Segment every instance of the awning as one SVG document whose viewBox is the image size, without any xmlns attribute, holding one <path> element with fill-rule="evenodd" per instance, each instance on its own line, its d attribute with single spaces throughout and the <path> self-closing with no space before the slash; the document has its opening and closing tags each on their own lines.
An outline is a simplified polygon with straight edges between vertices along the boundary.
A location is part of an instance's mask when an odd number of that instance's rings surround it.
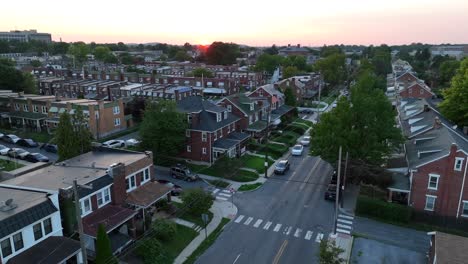
<svg viewBox="0 0 468 264">
<path fill-rule="evenodd" d="M 126 202 L 129 204 L 144 208 L 146 208 L 152 205 L 157 201 L 161 199 L 166 197 L 166 195 L 171 192 L 171 188 L 167 186 L 157 182 L 150 182 L 139 187 L 135 190 L 129 193 Z"/>
<path fill-rule="evenodd" d="M 230 149 L 238 144 L 241 141 L 231 139 L 223 138 L 216 140 L 213 145 L 213 148 L 216 148 L 226 150 Z"/>
<path fill-rule="evenodd" d="M 59 113 L 60 114 L 64 113 L 65 111 L 66 113 L 66 109 L 64 108 L 60 108 Z"/>
<path fill-rule="evenodd" d="M 51 107 L 49 110 L 49 112 L 56 113 L 54 112 L 58 112 L 58 108 L 56 107 Z"/>
<path fill-rule="evenodd" d="M 135 216 L 137 213 L 136 211 L 118 206 L 111 205 L 109 204 L 90 214 L 83 218 L 83 229 L 85 234 L 96 238 L 98 226 L 101 224 L 103 224 L 107 233 L 108 233 L 117 228 Z"/>
</svg>

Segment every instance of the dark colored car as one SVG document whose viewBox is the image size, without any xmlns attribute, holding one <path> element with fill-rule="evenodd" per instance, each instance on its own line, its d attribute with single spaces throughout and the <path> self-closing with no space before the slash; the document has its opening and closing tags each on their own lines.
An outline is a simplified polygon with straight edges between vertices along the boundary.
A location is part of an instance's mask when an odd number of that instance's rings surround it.
<svg viewBox="0 0 468 264">
<path fill-rule="evenodd" d="M 57 145 L 49 144 L 45 144 L 42 146 L 40 147 L 43 148 L 45 151 L 53 153 L 57 153 L 58 151 Z"/>
<path fill-rule="evenodd" d="M 38 143 L 31 139 L 22 139 L 18 140 L 16 144 L 24 147 L 37 147 L 38 145 Z"/>
<path fill-rule="evenodd" d="M 199 178 L 197 174 L 193 173 L 189 168 L 183 165 L 179 164 L 178 164 L 175 166 L 171 167 L 170 171 L 170 175 L 175 179 L 180 178 L 187 181 L 195 181 Z"/>
<path fill-rule="evenodd" d="M 330 183 L 331 184 L 332 184 L 336 185 L 337 183 L 337 175 L 336 171 L 334 171 L 331 178 Z"/>
<path fill-rule="evenodd" d="M 276 164 L 274 172 L 276 174 L 284 174 L 289 170 L 290 166 L 290 164 L 288 160 L 281 160 Z"/>
<path fill-rule="evenodd" d="M 2 140 L 6 142 L 16 144 L 18 140 L 19 140 L 21 139 L 17 136 L 12 134 L 7 134 L 9 135 L 3 135 Z"/>
<path fill-rule="evenodd" d="M 39 153 L 32 153 L 25 156 L 24 160 L 35 163 L 38 162 L 49 162 L 49 158 Z"/>
<path fill-rule="evenodd" d="M 336 199 L 336 184 L 329 184 L 325 193 L 324 198 L 326 200 L 335 201 Z"/>
<path fill-rule="evenodd" d="M 171 195 L 174 196 L 179 196 L 183 191 L 182 187 L 178 185 L 174 185 L 173 189 L 171 191 Z"/>
</svg>

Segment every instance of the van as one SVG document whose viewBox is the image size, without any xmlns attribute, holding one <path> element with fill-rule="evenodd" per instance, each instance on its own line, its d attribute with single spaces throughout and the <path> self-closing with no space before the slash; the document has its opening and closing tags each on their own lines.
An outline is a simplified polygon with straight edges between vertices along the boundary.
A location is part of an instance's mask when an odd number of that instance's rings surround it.
<svg viewBox="0 0 468 264">
<path fill-rule="evenodd" d="M 176 165 L 171 167 L 170 170 L 170 174 L 173 178 L 177 179 L 179 178 L 188 181 L 195 181 L 199 178 L 197 174 L 193 173 L 189 168 L 183 165 L 179 164 Z"/>
</svg>

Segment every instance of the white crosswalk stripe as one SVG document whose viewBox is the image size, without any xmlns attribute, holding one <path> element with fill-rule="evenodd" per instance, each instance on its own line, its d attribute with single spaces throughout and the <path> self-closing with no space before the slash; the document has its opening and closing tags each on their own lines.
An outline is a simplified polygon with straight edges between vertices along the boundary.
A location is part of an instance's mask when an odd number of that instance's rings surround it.
<svg viewBox="0 0 468 264">
<path fill-rule="evenodd" d="M 216 189 L 211 193 L 215 194 L 220 191 L 220 189 Z"/>
<path fill-rule="evenodd" d="M 237 218 L 235 221 L 235 223 L 240 223 L 245 216 L 243 215 L 241 215 L 238 217 Z"/>
<path fill-rule="evenodd" d="M 232 195 L 231 194 L 227 194 L 222 192 L 218 194 L 218 198 L 219 196 L 220 195 L 226 197 L 231 197 Z"/>
<path fill-rule="evenodd" d="M 258 228 L 263 221 L 262 219 L 258 219 L 253 226 L 253 227 Z"/>
<path fill-rule="evenodd" d="M 354 217 L 349 215 L 341 214 L 338 215 L 337 223 L 337 227 L 336 231 L 343 234 L 347 234 L 350 235 L 351 233 Z"/>
<path fill-rule="evenodd" d="M 264 225 L 263 229 L 266 230 L 270 229 L 269 228 L 272 224 L 273 223 L 269 221 Z"/>
<path fill-rule="evenodd" d="M 278 232 L 280 229 L 282 225 L 283 224 L 277 224 L 274 229 L 273 231 L 276 232 Z"/>
<path fill-rule="evenodd" d="M 221 191 L 224 193 L 232 194 L 231 193 L 231 192 L 232 191 L 228 190 L 225 189 Z"/>
<path fill-rule="evenodd" d="M 337 224 L 337 227 L 345 229 L 351 229 L 351 226 L 347 225 L 339 224 Z"/>
<path fill-rule="evenodd" d="M 352 224 L 352 222 L 350 221 L 338 218 L 338 222 L 339 222 L 347 224 Z"/>
<path fill-rule="evenodd" d="M 298 228 L 297 228 L 294 234 L 294 237 L 299 237 L 302 231 L 302 229 Z"/>
<path fill-rule="evenodd" d="M 216 199 L 226 201 L 229 199 L 224 197 L 218 196 L 216 196 Z"/>
<path fill-rule="evenodd" d="M 336 231 L 341 233 L 350 234 L 350 231 L 348 230 L 341 229 L 337 228 Z"/>
<path fill-rule="evenodd" d="M 315 240 L 317 243 L 321 242 L 321 241 L 323 238 L 323 234 L 322 233 L 318 233 Z"/>
<path fill-rule="evenodd" d="M 283 232 L 283 234 L 288 235 L 289 235 L 292 229 L 292 228 L 293 227 L 289 226 L 285 228 Z"/>
<path fill-rule="evenodd" d="M 340 215 L 337 217 L 342 218 L 343 218 L 351 220 L 354 220 L 354 218 L 355 217 L 342 214 L 338 214 Z"/>
<path fill-rule="evenodd" d="M 313 232 L 311 231 L 307 231 L 305 237 L 306 240 L 310 240 L 312 237 Z"/>
<path fill-rule="evenodd" d="M 253 217 L 248 217 L 248 218 L 244 223 L 244 225 L 248 225 L 253 221 Z"/>
</svg>

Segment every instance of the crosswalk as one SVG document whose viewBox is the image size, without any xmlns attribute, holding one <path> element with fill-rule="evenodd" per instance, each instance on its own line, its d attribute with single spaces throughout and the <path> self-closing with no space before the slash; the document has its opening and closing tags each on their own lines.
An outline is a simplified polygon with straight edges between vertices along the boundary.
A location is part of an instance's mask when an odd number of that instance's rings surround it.
<svg viewBox="0 0 468 264">
<path fill-rule="evenodd" d="M 351 216 L 342 214 L 339 214 L 337 220 L 337 227 L 336 231 L 339 233 L 341 233 L 351 235 L 353 221 L 355 217 Z"/>
<path fill-rule="evenodd" d="M 324 233 L 311 231 L 305 229 L 287 225 L 284 225 L 280 223 L 274 223 L 270 221 L 262 219 L 256 219 L 253 217 L 243 215 L 239 215 L 233 222 L 244 226 L 249 226 L 255 228 L 282 234 L 286 236 L 291 236 L 300 239 L 304 239 L 310 241 L 315 241 L 319 244 L 324 237 Z"/>
<path fill-rule="evenodd" d="M 232 195 L 232 194 L 229 190 L 223 189 L 216 189 L 212 191 L 212 193 L 216 198 L 218 200 L 223 201 L 227 201 Z"/>
</svg>

